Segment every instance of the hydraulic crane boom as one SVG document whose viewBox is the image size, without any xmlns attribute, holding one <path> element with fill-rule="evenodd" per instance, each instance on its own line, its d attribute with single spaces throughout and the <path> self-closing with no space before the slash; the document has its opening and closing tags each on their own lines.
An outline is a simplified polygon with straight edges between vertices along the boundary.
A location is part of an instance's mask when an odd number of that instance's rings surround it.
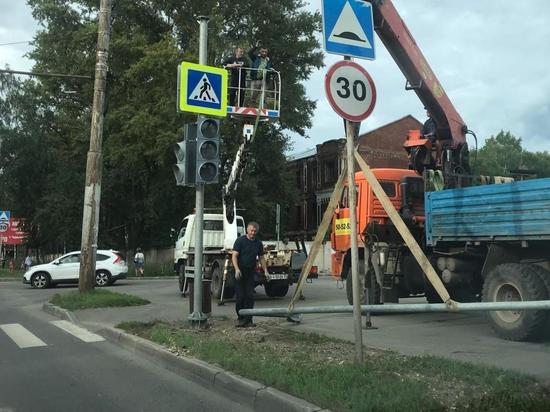
<svg viewBox="0 0 550 412">
<path fill-rule="evenodd" d="M 437 135 L 440 140 L 452 140 L 451 147 L 456 150 L 462 145 L 466 143 L 465 135 L 467 131 L 467 127 L 442 87 L 423 54 L 393 4 L 390 0 L 364 0 L 371 3 L 373 10 L 374 28 L 383 43 L 406 78 L 406 89 L 414 91 L 426 108 L 432 115 L 437 127 Z"/>
</svg>

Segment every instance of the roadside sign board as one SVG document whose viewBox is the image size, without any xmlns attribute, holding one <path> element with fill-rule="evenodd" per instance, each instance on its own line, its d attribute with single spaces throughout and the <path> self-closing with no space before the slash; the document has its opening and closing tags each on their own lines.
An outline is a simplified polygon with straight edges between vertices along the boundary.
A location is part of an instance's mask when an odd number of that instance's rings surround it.
<svg viewBox="0 0 550 412">
<path fill-rule="evenodd" d="M 322 0 L 323 32 L 325 50 L 329 53 L 343 55 L 372 60 L 375 60 L 374 35 L 374 30 L 372 10 L 372 5 L 368 2 L 361 0 Z"/>
<path fill-rule="evenodd" d="M 336 63 L 330 68 L 325 77 L 325 91 L 331 106 L 342 118 L 352 121 L 359 122 L 365 119 L 370 115 L 374 108 L 376 100 L 376 90 L 373 80 L 365 69 L 357 63 L 348 60 L 344 60 Z"/>
<path fill-rule="evenodd" d="M 228 74 L 226 69 L 197 64 L 189 62 L 182 62 L 178 68 L 178 110 L 184 112 L 190 112 L 215 116 L 225 117 L 227 113 L 227 100 Z"/>
<path fill-rule="evenodd" d="M 0 211 L 0 233 L 4 233 L 8 231 L 9 230 L 10 222 L 10 211 Z"/>
<path fill-rule="evenodd" d="M 23 220 L 11 217 L 10 211 L 0 211 L 0 244 L 7 245 L 18 245 L 23 243 L 27 235 L 23 230 Z"/>
</svg>

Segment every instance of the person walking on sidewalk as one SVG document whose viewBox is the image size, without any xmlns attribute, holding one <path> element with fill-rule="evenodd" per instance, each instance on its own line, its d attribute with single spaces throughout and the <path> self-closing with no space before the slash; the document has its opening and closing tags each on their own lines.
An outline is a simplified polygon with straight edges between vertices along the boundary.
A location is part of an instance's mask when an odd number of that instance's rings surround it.
<svg viewBox="0 0 550 412">
<path fill-rule="evenodd" d="M 243 316 L 238 313 L 242 309 L 252 309 L 254 306 L 254 294 L 257 259 L 259 259 L 261 265 L 267 278 L 268 274 L 266 261 L 263 255 L 264 251 L 262 242 L 256 238 L 259 230 L 259 225 L 255 222 L 250 222 L 247 227 L 246 234 L 238 238 L 234 243 L 232 257 L 232 262 L 235 272 L 236 310 L 238 316 L 237 327 L 252 327 L 256 326 L 252 320 L 252 316 Z"/>
<path fill-rule="evenodd" d="M 143 277 L 144 275 L 144 268 L 145 258 L 141 248 L 137 248 L 136 251 L 134 258 L 135 276 L 138 277 Z"/>
</svg>

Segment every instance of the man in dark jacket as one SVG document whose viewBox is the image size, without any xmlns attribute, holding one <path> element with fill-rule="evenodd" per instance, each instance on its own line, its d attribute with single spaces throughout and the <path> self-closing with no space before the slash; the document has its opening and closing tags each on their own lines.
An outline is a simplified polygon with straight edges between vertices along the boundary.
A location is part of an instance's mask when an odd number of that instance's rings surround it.
<svg viewBox="0 0 550 412">
<path fill-rule="evenodd" d="M 248 52 L 251 62 L 250 70 L 251 86 L 252 91 L 251 94 L 251 106 L 256 107 L 257 105 L 257 95 L 262 92 L 262 87 L 263 81 L 267 79 L 268 72 L 272 69 L 272 64 L 268 54 L 268 48 L 264 46 L 259 46 L 259 53 L 256 46 Z"/>
<path fill-rule="evenodd" d="M 255 222 L 250 222 L 247 227 L 246 235 L 239 237 L 234 244 L 232 256 L 232 262 L 235 272 L 236 310 L 238 317 L 237 327 L 252 327 L 256 326 L 252 321 L 252 316 L 243 316 L 238 313 L 242 309 L 252 309 L 254 306 L 254 294 L 257 259 L 258 257 L 267 278 L 268 272 L 266 262 L 263 255 L 264 251 L 262 242 L 256 238 L 259 229 L 259 225 Z"/>
<path fill-rule="evenodd" d="M 229 69 L 230 73 L 229 100 L 229 106 L 244 106 L 245 87 L 246 75 L 246 70 L 244 69 L 247 65 L 247 61 L 243 54 L 243 49 L 239 47 L 236 47 L 233 55 L 227 58 L 223 63 L 223 67 Z M 238 92 L 238 100 L 234 100 Z"/>
<path fill-rule="evenodd" d="M 435 142 L 436 139 L 437 127 L 435 122 L 430 111 L 426 108 L 426 115 L 428 118 L 423 125 L 421 131 L 421 135 L 425 138 Z"/>
</svg>

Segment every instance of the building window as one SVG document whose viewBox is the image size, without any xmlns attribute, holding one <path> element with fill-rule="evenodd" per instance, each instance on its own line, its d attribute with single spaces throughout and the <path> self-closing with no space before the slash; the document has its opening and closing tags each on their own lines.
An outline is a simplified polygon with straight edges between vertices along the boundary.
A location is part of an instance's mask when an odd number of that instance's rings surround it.
<svg viewBox="0 0 550 412">
<path fill-rule="evenodd" d="M 333 161 L 325 161 L 324 166 L 324 173 L 325 177 L 324 182 L 326 184 L 332 183 L 336 181 L 338 176 L 337 163 L 334 159 Z"/>
<path fill-rule="evenodd" d="M 302 169 L 300 165 L 297 169 L 296 177 L 297 177 L 296 183 L 298 188 L 302 189 Z"/>
</svg>

